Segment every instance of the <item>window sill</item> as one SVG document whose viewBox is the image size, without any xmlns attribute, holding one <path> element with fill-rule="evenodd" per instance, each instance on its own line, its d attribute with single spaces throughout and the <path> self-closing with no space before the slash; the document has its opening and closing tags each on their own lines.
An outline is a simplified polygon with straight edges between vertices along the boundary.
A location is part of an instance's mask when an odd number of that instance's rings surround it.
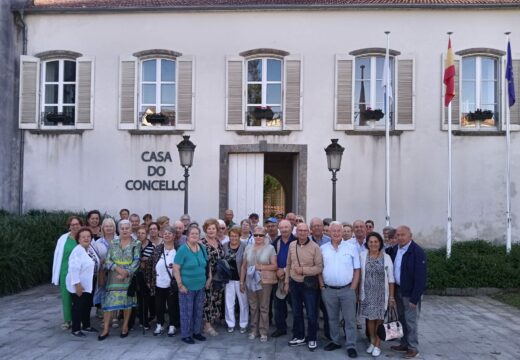
<svg viewBox="0 0 520 360">
<path fill-rule="evenodd" d="M 28 130 L 30 134 L 43 135 L 82 135 L 85 130 L 86 129 L 62 129 L 64 130 L 56 129 L 50 129 L 46 128 L 48 129 L 32 129 Z"/>
<path fill-rule="evenodd" d="M 284 136 L 288 135 L 293 131 L 289 130 L 237 130 L 234 132 L 238 135 L 253 135 L 258 136 L 277 135 Z"/>
<path fill-rule="evenodd" d="M 385 136 L 386 134 L 385 130 L 383 129 L 370 130 L 368 129 L 359 129 L 355 130 L 347 130 L 344 132 L 348 135 L 362 135 L 381 136 Z M 403 130 L 390 130 L 389 132 L 390 136 L 400 136 L 403 132 Z"/>
<path fill-rule="evenodd" d="M 506 133 L 506 131 L 496 130 L 452 130 L 452 134 L 458 136 L 504 136 Z"/>
<path fill-rule="evenodd" d="M 165 129 L 159 129 L 139 130 L 136 129 L 132 130 L 128 130 L 128 132 L 132 135 L 183 135 L 185 131 L 186 130 Z"/>
</svg>

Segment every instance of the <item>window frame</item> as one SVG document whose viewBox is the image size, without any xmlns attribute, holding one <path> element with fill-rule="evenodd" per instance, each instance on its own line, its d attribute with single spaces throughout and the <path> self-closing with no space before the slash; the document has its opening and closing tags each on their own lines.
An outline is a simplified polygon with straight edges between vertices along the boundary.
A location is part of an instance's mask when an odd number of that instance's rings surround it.
<svg viewBox="0 0 520 360">
<path fill-rule="evenodd" d="M 55 57 L 51 58 L 43 59 L 40 62 L 40 74 L 39 81 L 40 93 L 39 116 L 38 122 L 40 129 L 55 130 L 67 130 L 76 129 L 78 124 L 78 74 L 78 60 L 65 57 Z M 45 124 L 45 119 L 46 114 L 45 109 L 46 106 L 58 106 L 58 113 L 63 113 L 63 106 L 73 106 L 69 103 L 65 104 L 63 102 L 63 87 L 68 84 L 75 84 L 74 93 L 74 123 L 71 125 L 65 125 L 62 123 L 58 123 L 54 125 Z M 46 89 L 47 84 L 55 85 L 57 83 L 58 87 L 58 100 L 57 104 L 48 105 L 45 101 Z M 46 81 L 47 67 L 47 63 L 53 62 L 58 60 L 58 82 L 49 82 Z M 73 82 L 62 80 L 64 76 L 65 61 L 75 62 L 75 81 Z"/>
<path fill-rule="evenodd" d="M 370 80 L 370 105 L 373 96 L 377 104 L 377 83 L 383 79 L 377 79 L 377 59 L 382 58 L 384 63 L 385 54 L 378 52 L 357 53 L 352 59 L 353 63 L 352 74 L 352 112 L 353 130 L 358 131 L 373 131 L 377 132 L 385 130 L 385 122 L 383 121 L 379 124 L 373 124 L 360 125 L 360 116 L 359 105 L 356 109 L 356 92 L 357 90 L 356 85 L 358 81 L 356 74 L 357 67 L 356 66 L 358 59 L 363 58 L 370 58 Z M 397 89 L 396 76 L 397 68 L 396 64 L 398 60 L 396 55 L 390 54 L 389 56 L 390 60 L 392 92 L 390 110 L 390 129 L 395 130 L 396 117 L 395 117 L 398 99 L 396 99 Z M 378 107 L 372 109 L 372 110 L 379 109 Z M 385 109 L 382 108 L 383 114 Z M 383 106 L 384 108 L 384 98 L 383 100 Z M 365 104 L 369 103 L 365 100 Z"/>
<path fill-rule="evenodd" d="M 460 73 L 459 78 L 459 103 L 458 122 L 459 130 L 465 132 L 499 132 L 503 130 L 505 112 L 504 110 L 505 102 L 503 89 L 505 82 L 503 78 L 504 73 L 503 56 L 488 53 L 476 52 L 462 55 L 459 60 L 460 62 L 459 68 Z M 482 59 L 485 58 L 493 59 L 497 68 L 495 72 L 496 76 L 495 80 L 495 90 L 497 93 L 495 97 L 496 103 L 495 107 L 499 112 L 499 119 L 496 118 L 496 109 L 494 112 L 495 126 L 482 126 L 482 122 L 476 122 L 474 127 L 466 126 L 462 124 L 464 113 L 464 79 L 463 64 L 464 60 L 469 58 L 475 58 L 475 84 L 474 88 L 475 94 L 475 109 L 482 109 L 481 99 L 482 85 Z"/>
<path fill-rule="evenodd" d="M 284 129 L 284 97 L 285 93 L 284 89 L 285 83 L 285 78 L 284 69 L 285 65 L 283 57 L 270 54 L 258 54 L 244 59 L 244 76 L 243 80 L 245 96 L 244 97 L 244 129 L 247 131 L 258 131 L 262 132 L 269 131 L 280 131 Z M 275 106 L 280 107 L 281 118 L 279 126 L 267 126 L 267 120 L 261 120 L 261 126 L 248 125 L 248 108 L 251 106 L 257 106 L 269 108 Z M 249 81 L 248 76 L 249 62 L 255 60 L 262 60 L 262 81 Z M 280 62 L 280 81 L 271 81 L 267 80 L 267 60 L 276 60 Z M 280 84 L 280 105 L 269 105 L 267 102 L 267 88 L 269 84 Z M 262 86 L 261 105 L 254 104 L 250 105 L 248 93 L 249 84 L 259 84 Z"/>
<path fill-rule="evenodd" d="M 179 70 L 177 58 L 175 57 L 160 55 L 155 56 L 149 56 L 138 58 L 137 73 L 136 83 L 137 89 L 137 110 L 136 129 L 140 131 L 176 130 L 178 127 L 178 119 L 177 115 L 178 107 L 178 74 Z M 143 125 L 142 119 L 145 115 L 141 108 L 148 105 L 143 105 L 143 84 L 148 84 L 156 84 L 156 100 L 160 102 L 149 106 L 155 106 L 157 108 L 163 106 L 172 106 L 175 114 L 174 119 L 174 125 L 165 125 L 149 126 Z M 163 104 L 160 103 L 161 89 L 161 84 L 171 84 L 172 82 L 175 86 L 175 97 L 173 106 Z M 162 60 L 174 61 L 175 67 L 174 81 L 162 81 L 161 78 Z M 143 80 L 143 63 L 152 60 L 156 60 L 156 81 L 152 82 L 146 81 Z"/>
</svg>

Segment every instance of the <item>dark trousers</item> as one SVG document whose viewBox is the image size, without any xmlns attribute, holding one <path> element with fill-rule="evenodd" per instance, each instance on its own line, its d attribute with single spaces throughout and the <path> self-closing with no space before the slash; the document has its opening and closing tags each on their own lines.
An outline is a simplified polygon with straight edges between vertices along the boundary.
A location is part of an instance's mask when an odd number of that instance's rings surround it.
<svg viewBox="0 0 520 360">
<path fill-rule="evenodd" d="M 72 307 L 72 332 L 80 331 L 81 329 L 90 328 L 90 312 L 92 305 L 92 294 L 84 292 L 81 296 L 77 296 L 75 293 L 71 293 Z"/>
<path fill-rule="evenodd" d="M 319 301 L 319 308 L 321 311 L 323 315 L 323 321 L 324 325 L 323 330 L 324 336 L 330 339 L 330 331 L 328 315 L 326 307 L 321 297 L 321 292 L 320 290 Z"/>
<path fill-rule="evenodd" d="M 307 318 L 307 341 L 317 341 L 318 315 L 318 297 L 319 293 L 318 289 L 307 289 L 302 281 L 301 283 L 290 279 L 289 284 L 291 298 L 293 311 L 293 337 L 296 338 L 301 339 L 305 338 L 305 326 L 303 314 L 303 305 L 305 307 Z"/>
<path fill-rule="evenodd" d="M 273 299 L 274 315 L 275 324 L 277 330 L 282 331 L 287 331 L 287 326 L 286 321 L 288 314 L 288 309 L 287 305 L 289 300 L 289 296 L 287 296 L 283 299 L 280 299 L 274 295 Z M 278 286 L 279 285 L 275 284 L 272 289 L 272 294 L 275 294 Z"/>
<path fill-rule="evenodd" d="M 169 323 L 170 327 L 172 325 L 176 327 L 180 327 L 179 312 L 179 302 L 178 291 L 170 292 L 170 288 L 162 288 L 156 287 L 155 295 L 156 301 L 157 323 L 163 326 L 165 321 L 164 316 L 166 303 L 168 308 Z"/>
</svg>

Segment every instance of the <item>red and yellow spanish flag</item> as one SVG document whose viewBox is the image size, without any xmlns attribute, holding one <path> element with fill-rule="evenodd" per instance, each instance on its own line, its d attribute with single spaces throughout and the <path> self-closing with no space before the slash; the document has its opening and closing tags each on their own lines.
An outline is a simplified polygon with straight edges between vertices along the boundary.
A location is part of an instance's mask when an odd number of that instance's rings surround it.
<svg viewBox="0 0 520 360">
<path fill-rule="evenodd" d="M 445 60 L 444 81 L 445 86 L 446 85 L 445 97 L 444 102 L 447 108 L 455 95 L 455 71 L 454 58 L 453 51 L 451 45 L 451 37 L 449 40 L 448 47 L 447 56 Z"/>
</svg>

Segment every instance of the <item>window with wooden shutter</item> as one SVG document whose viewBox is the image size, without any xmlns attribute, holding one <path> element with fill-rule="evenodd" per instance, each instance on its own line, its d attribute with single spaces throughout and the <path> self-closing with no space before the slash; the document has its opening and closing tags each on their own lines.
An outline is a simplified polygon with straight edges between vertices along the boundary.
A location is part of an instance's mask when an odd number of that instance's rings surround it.
<svg viewBox="0 0 520 360">
<path fill-rule="evenodd" d="M 415 110 L 415 86 L 414 82 L 415 72 L 414 61 L 413 57 L 400 56 L 397 61 L 397 68 L 396 75 L 397 81 L 396 88 L 397 86 L 396 93 L 397 95 L 395 101 L 396 111 L 395 130 L 415 130 L 415 124 L 414 116 Z"/>
<path fill-rule="evenodd" d="M 353 122 L 352 103 L 353 57 L 345 54 L 336 54 L 336 64 L 335 77 L 336 81 L 335 92 L 335 105 L 334 113 L 335 115 L 334 130 L 353 130 L 354 128 Z"/>
<path fill-rule="evenodd" d="M 177 129 L 190 130 L 194 129 L 194 61 L 192 56 L 182 56 L 177 58 L 178 73 L 177 82 L 177 109 L 176 113 L 177 121 Z"/>
<path fill-rule="evenodd" d="M 84 57 L 77 58 L 77 85 L 76 120 L 76 128 L 81 129 L 93 129 L 93 98 L 94 100 L 93 92 L 94 70 L 93 68 L 94 64 L 92 59 Z"/>
<path fill-rule="evenodd" d="M 38 58 L 30 56 L 22 55 L 20 59 L 20 78 L 19 101 L 19 129 L 35 129 L 39 127 L 39 97 L 40 65 L 40 61 Z"/>
<path fill-rule="evenodd" d="M 244 65 L 244 58 L 240 57 L 228 57 L 226 63 L 226 130 L 244 130 L 244 117 L 245 113 L 244 106 L 244 75 L 243 71 Z"/>
<path fill-rule="evenodd" d="M 284 103 L 283 120 L 283 128 L 286 130 L 302 130 L 302 95 L 303 91 L 302 84 L 302 60 L 300 55 L 289 55 L 284 58 L 284 95 L 283 99 Z"/>
<path fill-rule="evenodd" d="M 137 117 L 137 59 L 133 57 L 120 58 L 119 96 L 119 122 L 118 120 L 119 129 L 136 129 Z"/>
</svg>

